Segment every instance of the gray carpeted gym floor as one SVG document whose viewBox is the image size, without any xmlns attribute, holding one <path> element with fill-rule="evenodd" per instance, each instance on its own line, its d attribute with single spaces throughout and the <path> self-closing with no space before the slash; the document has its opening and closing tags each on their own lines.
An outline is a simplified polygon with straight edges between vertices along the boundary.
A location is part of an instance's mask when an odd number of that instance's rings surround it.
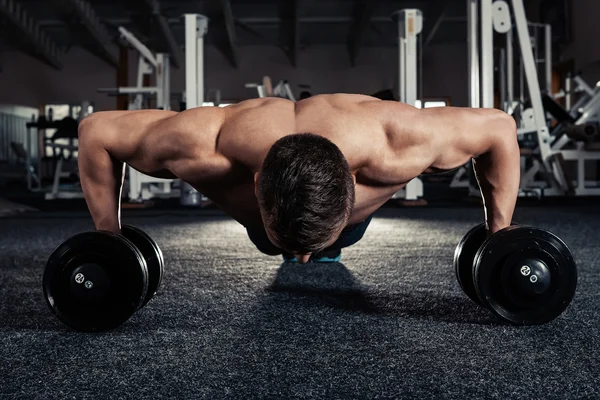
<svg viewBox="0 0 600 400">
<path fill-rule="evenodd" d="M 600 267 L 599 263 L 600 208 L 531 208 L 518 209 L 515 220 L 553 230 L 571 246 L 579 267 L 579 287 L 573 303 L 559 319 L 540 327 L 513 327 L 498 322 L 491 314 L 472 303 L 459 289 L 451 264 L 454 247 L 465 232 L 482 218 L 480 209 L 382 209 L 376 216 L 362 241 L 343 252 L 342 264 L 318 265 L 282 265 L 279 258 L 260 255 L 246 237 L 244 228 L 218 212 L 130 213 L 124 219 L 148 231 L 162 247 L 167 264 L 163 287 L 147 306 L 117 330 L 101 334 L 85 334 L 69 331 L 52 316 L 43 299 L 40 283 L 45 260 L 53 248 L 72 234 L 92 228 L 90 218 L 83 213 L 36 214 L 0 220 L 0 399 L 93 398 L 109 399 L 178 398 L 312 398 L 335 399 L 411 398 L 561 399 L 600 398 Z"/>
</svg>

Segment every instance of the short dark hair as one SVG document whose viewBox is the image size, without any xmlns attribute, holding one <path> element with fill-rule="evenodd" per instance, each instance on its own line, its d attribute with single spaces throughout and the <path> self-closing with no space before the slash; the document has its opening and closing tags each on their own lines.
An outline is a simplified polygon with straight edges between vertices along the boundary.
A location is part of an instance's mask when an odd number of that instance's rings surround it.
<svg viewBox="0 0 600 400">
<path fill-rule="evenodd" d="M 337 146 L 326 138 L 310 133 L 300 133 L 286 136 L 274 143 L 264 160 L 258 179 L 258 200 L 264 215 L 265 223 L 286 251 L 299 254 L 315 253 L 324 249 L 334 234 L 343 228 L 349 218 L 354 206 L 355 197 L 354 182 L 347 160 Z"/>
</svg>

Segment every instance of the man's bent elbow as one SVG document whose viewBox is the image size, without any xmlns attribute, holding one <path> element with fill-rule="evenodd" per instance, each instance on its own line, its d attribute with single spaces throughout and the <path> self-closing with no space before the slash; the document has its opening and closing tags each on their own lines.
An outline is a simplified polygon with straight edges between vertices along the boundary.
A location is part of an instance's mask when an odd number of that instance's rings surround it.
<svg viewBox="0 0 600 400">
<path fill-rule="evenodd" d="M 517 127 L 516 122 L 513 117 L 506 113 L 499 110 L 494 116 L 493 126 L 497 128 L 495 130 L 497 135 L 504 139 L 509 143 L 517 144 Z"/>
<path fill-rule="evenodd" d="M 81 120 L 78 127 L 78 140 L 80 149 L 84 148 L 91 149 L 106 148 L 112 139 L 112 135 L 108 134 L 112 131 L 107 123 L 106 119 L 101 117 L 98 113 L 94 113 Z"/>
<path fill-rule="evenodd" d="M 97 131 L 96 127 L 98 126 L 98 116 L 95 114 L 90 114 L 84 118 L 79 122 L 78 129 L 78 137 L 80 140 L 87 137 L 91 136 L 94 131 Z"/>
</svg>

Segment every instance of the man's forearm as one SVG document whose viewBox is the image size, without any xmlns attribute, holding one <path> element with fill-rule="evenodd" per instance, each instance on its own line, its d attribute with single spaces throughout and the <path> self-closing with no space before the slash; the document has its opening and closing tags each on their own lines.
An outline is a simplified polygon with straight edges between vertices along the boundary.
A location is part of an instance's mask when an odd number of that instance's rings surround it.
<svg viewBox="0 0 600 400">
<path fill-rule="evenodd" d="M 120 232 L 120 202 L 124 173 L 124 164 L 114 159 L 102 145 L 93 138 L 85 137 L 80 132 L 79 163 L 80 179 L 83 191 L 89 210 L 94 222 L 96 229 Z"/>
<path fill-rule="evenodd" d="M 493 144 L 489 151 L 474 159 L 474 167 L 483 198 L 487 228 L 490 234 L 510 225 L 512 218 L 519 189 L 520 175 L 520 153 L 516 137 L 516 132 L 502 132 L 506 136 Z"/>
</svg>

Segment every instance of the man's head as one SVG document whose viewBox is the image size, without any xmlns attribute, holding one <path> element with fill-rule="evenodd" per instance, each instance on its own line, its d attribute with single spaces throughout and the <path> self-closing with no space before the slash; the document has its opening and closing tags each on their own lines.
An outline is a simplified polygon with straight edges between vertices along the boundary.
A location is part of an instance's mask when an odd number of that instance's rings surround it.
<svg viewBox="0 0 600 400">
<path fill-rule="evenodd" d="M 347 223 L 354 205 L 355 191 L 355 181 L 346 159 L 338 147 L 326 138 L 308 133 L 303 133 L 286 136 L 276 142 L 271 148 L 264 161 L 260 172 L 255 178 L 257 196 L 266 231 L 275 245 L 292 254 L 306 254 L 318 252 L 333 244 Z"/>
</svg>

